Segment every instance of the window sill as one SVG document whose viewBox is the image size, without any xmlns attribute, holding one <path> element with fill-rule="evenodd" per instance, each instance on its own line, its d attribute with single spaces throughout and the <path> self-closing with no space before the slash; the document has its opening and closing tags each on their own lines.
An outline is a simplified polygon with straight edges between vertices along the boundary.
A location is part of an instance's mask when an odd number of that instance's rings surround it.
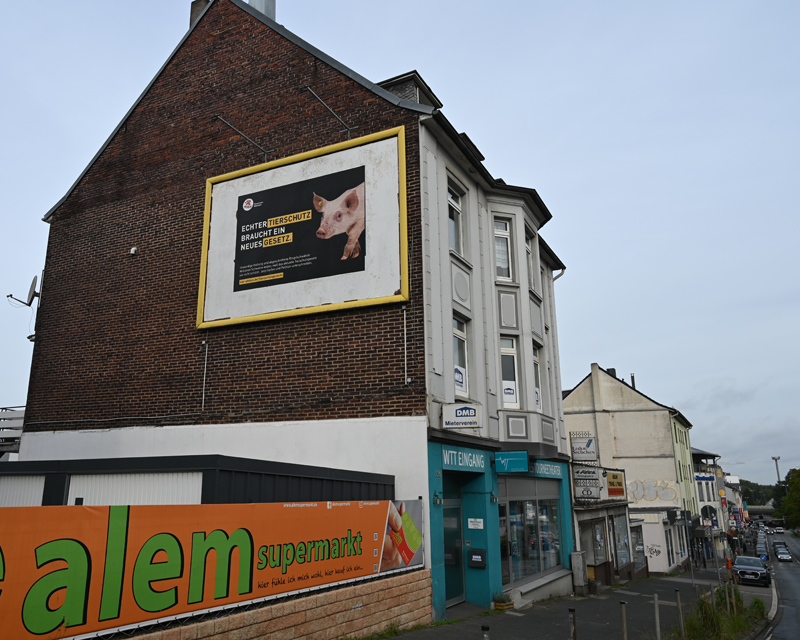
<svg viewBox="0 0 800 640">
<path fill-rule="evenodd" d="M 458 253 L 451 249 L 449 251 L 451 260 L 457 263 L 461 266 L 468 270 L 473 271 L 474 269 L 473 265 L 464 257 Z"/>
</svg>

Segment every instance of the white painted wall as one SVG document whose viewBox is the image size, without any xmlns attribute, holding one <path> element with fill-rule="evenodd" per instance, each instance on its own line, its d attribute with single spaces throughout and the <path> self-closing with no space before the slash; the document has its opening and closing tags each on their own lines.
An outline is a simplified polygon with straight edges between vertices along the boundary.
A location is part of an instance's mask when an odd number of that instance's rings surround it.
<svg viewBox="0 0 800 640">
<path fill-rule="evenodd" d="M 384 418 L 211 425 L 190 425 L 23 433 L 20 450 L 20 461 L 86 459 L 214 454 L 394 475 L 397 499 L 415 499 L 422 496 L 428 514 L 427 419 L 423 417 Z M 426 564 L 430 557 L 430 538 L 426 517 L 425 534 Z"/>
</svg>

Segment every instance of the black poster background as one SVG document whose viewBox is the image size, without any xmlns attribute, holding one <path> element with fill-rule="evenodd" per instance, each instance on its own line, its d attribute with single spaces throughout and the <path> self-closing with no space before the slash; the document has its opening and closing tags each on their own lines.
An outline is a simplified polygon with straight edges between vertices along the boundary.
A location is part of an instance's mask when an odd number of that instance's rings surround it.
<svg viewBox="0 0 800 640">
<path fill-rule="evenodd" d="M 366 169 L 362 166 L 254 193 L 241 195 L 238 199 L 236 249 L 233 291 L 241 291 L 361 271 L 365 271 L 366 237 L 366 223 L 369 216 L 368 193 L 364 193 L 365 229 L 359 239 L 361 249 L 358 257 L 341 260 L 348 237 L 344 232 L 326 239 L 319 239 L 316 235 L 322 216 L 313 206 L 313 193 L 328 200 L 335 200 L 345 191 L 364 183 Z M 310 210 L 311 219 L 283 225 L 283 234 L 293 234 L 292 242 L 272 246 L 243 249 L 244 245 L 262 240 L 243 240 L 244 236 L 269 230 L 266 226 L 245 231 L 247 225 Z M 282 276 L 240 285 L 241 280 L 278 275 Z M 253 207 L 247 212 L 243 204 L 248 198 L 253 200 Z M 272 235 L 278 235 L 277 229 L 273 228 Z"/>
</svg>

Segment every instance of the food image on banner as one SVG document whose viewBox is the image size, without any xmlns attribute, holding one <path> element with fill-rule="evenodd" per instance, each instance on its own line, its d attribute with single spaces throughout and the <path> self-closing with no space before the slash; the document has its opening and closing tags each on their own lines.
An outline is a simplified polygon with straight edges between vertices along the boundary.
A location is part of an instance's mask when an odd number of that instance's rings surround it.
<svg viewBox="0 0 800 640">
<path fill-rule="evenodd" d="M 233 291 L 261 288 L 365 270 L 367 195 L 365 191 L 365 170 L 362 166 L 351 169 L 239 197 Z"/>
<path fill-rule="evenodd" d="M 403 126 L 207 179 L 196 327 L 205 328 L 407 301 L 409 297 L 405 130 Z"/>
</svg>

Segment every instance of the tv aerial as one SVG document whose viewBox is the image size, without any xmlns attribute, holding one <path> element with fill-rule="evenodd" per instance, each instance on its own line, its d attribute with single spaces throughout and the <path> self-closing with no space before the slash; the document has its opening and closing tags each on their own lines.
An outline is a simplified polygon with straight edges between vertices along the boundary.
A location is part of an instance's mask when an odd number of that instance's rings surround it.
<svg viewBox="0 0 800 640">
<path fill-rule="evenodd" d="M 7 297 L 26 306 L 31 307 L 32 304 L 35 298 L 40 296 L 40 293 L 36 291 L 36 286 L 38 278 L 37 276 L 34 276 L 30 286 L 26 301 L 19 300 L 19 299 L 14 297 L 12 294 L 8 294 Z"/>
</svg>

